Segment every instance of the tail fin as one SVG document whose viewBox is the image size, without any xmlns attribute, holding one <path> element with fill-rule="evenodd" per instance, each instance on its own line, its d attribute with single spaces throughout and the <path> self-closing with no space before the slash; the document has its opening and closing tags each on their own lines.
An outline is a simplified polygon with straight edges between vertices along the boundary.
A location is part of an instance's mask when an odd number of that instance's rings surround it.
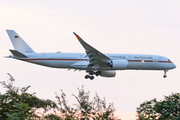
<svg viewBox="0 0 180 120">
<path fill-rule="evenodd" d="M 18 34 L 13 30 L 6 30 L 13 45 L 15 49 L 16 50 L 23 53 L 34 53 L 34 52 L 31 48 Z"/>
</svg>

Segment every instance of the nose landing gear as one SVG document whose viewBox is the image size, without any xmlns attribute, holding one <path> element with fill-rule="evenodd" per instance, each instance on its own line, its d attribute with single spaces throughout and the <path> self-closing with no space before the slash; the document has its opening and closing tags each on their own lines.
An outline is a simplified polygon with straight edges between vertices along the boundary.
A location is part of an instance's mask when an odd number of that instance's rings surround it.
<svg viewBox="0 0 180 120">
<path fill-rule="evenodd" d="M 165 78 L 168 76 L 166 75 L 162 76 Z"/>
<path fill-rule="evenodd" d="M 164 70 L 164 74 L 163 77 L 166 78 L 167 77 L 166 72 L 167 74 L 168 70 Z"/>
</svg>

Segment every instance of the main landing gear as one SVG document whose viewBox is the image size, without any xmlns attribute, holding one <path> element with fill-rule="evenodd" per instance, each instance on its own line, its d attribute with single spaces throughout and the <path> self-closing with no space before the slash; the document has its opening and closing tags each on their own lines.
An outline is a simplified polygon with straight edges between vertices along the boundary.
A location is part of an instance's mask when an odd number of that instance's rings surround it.
<svg viewBox="0 0 180 120">
<path fill-rule="evenodd" d="M 90 78 L 88 79 L 93 80 L 94 78 L 93 74 L 94 75 L 99 76 L 100 75 L 100 71 L 94 72 L 96 71 L 89 71 L 88 70 L 89 74 L 85 76 L 85 80 L 86 79 Z"/>
<path fill-rule="evenodd" d="M 85 78 L 86 79 L 90 78 L 92 81 L 94 78 L 94 76 L 86 75 Z"/>
<path fill-rule="evenodd" d="M 163 77 L 166 78 L 167 77 L 166 72 L 167 74 L 168 70 L 164 70 L 164 74 Z"/>
</svg>

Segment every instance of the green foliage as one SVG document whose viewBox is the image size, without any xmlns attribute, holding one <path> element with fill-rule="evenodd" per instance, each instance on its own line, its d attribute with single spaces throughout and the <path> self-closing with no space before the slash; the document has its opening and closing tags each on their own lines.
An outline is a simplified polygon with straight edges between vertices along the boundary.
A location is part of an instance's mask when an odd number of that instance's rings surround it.
<svg viewBox="0 0 180 120">
<path fill-rule="evenodd" d="M 160 101 L 157 101 L 156 99 L 150 100 L 152 101 L 147 101 L 141 104 L 139 108 L 137 108 L 138 118 L 138 120 L 180 120 L 180 94 L 178 93 L 172 93 L 172 95 L 166 96 L 165 95 L 164 100 Z"/>
<path fill-rule="evenodd" d="M 15 80 L 9 73 L 10 79 L 5 82 L 6 81 L 0 82 L 3 86 L 3 87 L 7 89 L 6 93 L 4 94 L 0 94 L 0 119 L 3 120 L 7 119 L 20 120 L 28 119 L 33 118 L 40 118 L 35 113 L 36 110 L 40 108 L 45 110 L 46 111 L 52 109 L 50 108 L 55 108 L 57 107 L 55 103 L 53 101 L 49 100 L 43 100 L 36 97 L 34 92 L 31 94 L 27 93 L 27 91 L 30 87 L 31 86 L 21 88 L 15 87 L 14 88 L 13 83 Z"/>
<path fill-rule="evenodd" d="M 29 118 L 33 116 L 27 112 L 28 108 L 28 104 L 20 102 L 21 103 L 15 103 L 15 105 L 14 109 L 10 110 L 10 112 L 6 112 L 5 114 L 7 115 L 9 120 L 26 120 L 24 119 Z"/>
<path fill-rule="evenodd" d="M 89 98 L 90 92 L 85 92 L 85 91 L 82 85 L 82 89 L 80 89 L 78 88 L 79 93 L 78 96 L 74 95 L 73 95 L 76 99 L 78 103 L 73 105 L 75 105 L 75 108 L 71 107 L 67 105 L 66 96 L 66 94 L 61 90 L 62 93 L 61 96 L 56 95 L 56 99 L 57 97 L 60 112 L 64 118 L 62 119 L 69 120 L 73 120 L 78 119 L 83 120 L 87 120 L 91 119 L 96 120 L 105 120 L 103 119 L 111 120 L 115 120 L 116 118 L 113 113 L 114 113 L 115 110 L 113 105 L 112 103 L 107 106 L 106 104 L 105 97 L 102 101 L 96 92 L 96 96 L 90 102 Z"/>
<path fill-rule="evenodd" d="M 6 81 L 0 82 L 6 90 L 5 94 L 0 94 L 0 120 L 33 120 L 31 119 L 38 120 L 91 120 L 89 119 L 98 120 L 115 120 L 116 118 L 113 113 L 115 112 L 114 106 L 112 103 L 108 105 L 107 105 L 104 97 L 102 101 L 96 92 L 95 96 L 91 101 L 89 97 L 90 96 L 90 92 L 85 92 L 84 88 L 82 85 L 82 89 L 77 88 L 79 92 L 77 96 L 73 95 L 77 101 L 77 104 L 74 104 L 74 107 L 72 107 L 67 104 L 66 95 L 61 89 L 61 93 L 62 93 L 59 97 L 56 93 L 57 104 L 50 100 L 45 100 L 37 98 L 34 93 L 31 94 L 27 92 L 30 87 L 31 86 L 19 88 L 12 85 L 15 80 L 9 73 L 10 79 Z M 36 111 L 41 110 L 40 114 Z"/>
</svg>

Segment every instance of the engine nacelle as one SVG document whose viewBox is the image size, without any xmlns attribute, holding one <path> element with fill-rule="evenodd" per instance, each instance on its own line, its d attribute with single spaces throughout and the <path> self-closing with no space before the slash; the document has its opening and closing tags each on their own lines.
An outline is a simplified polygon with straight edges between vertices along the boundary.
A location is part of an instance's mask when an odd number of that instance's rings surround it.
<svg viewBox="0 0 180 120">
<path fill-rule="evenodd" d="M 112 60 L 112 61 L 111 65 L 112 63 L 111 67 L 112 65 L 112 69 L 119 70 L 125 70 L 126 69 L 128 65 L 128 61 L 126 60 Z"/>
<path fill-rule="evenodd" d="M 116 71 L 112 70 L 108 70 L 104 71 L 100 71 L 100 76 L 105 77 L 115 77 L 116 73 Z"/>
</svg>

